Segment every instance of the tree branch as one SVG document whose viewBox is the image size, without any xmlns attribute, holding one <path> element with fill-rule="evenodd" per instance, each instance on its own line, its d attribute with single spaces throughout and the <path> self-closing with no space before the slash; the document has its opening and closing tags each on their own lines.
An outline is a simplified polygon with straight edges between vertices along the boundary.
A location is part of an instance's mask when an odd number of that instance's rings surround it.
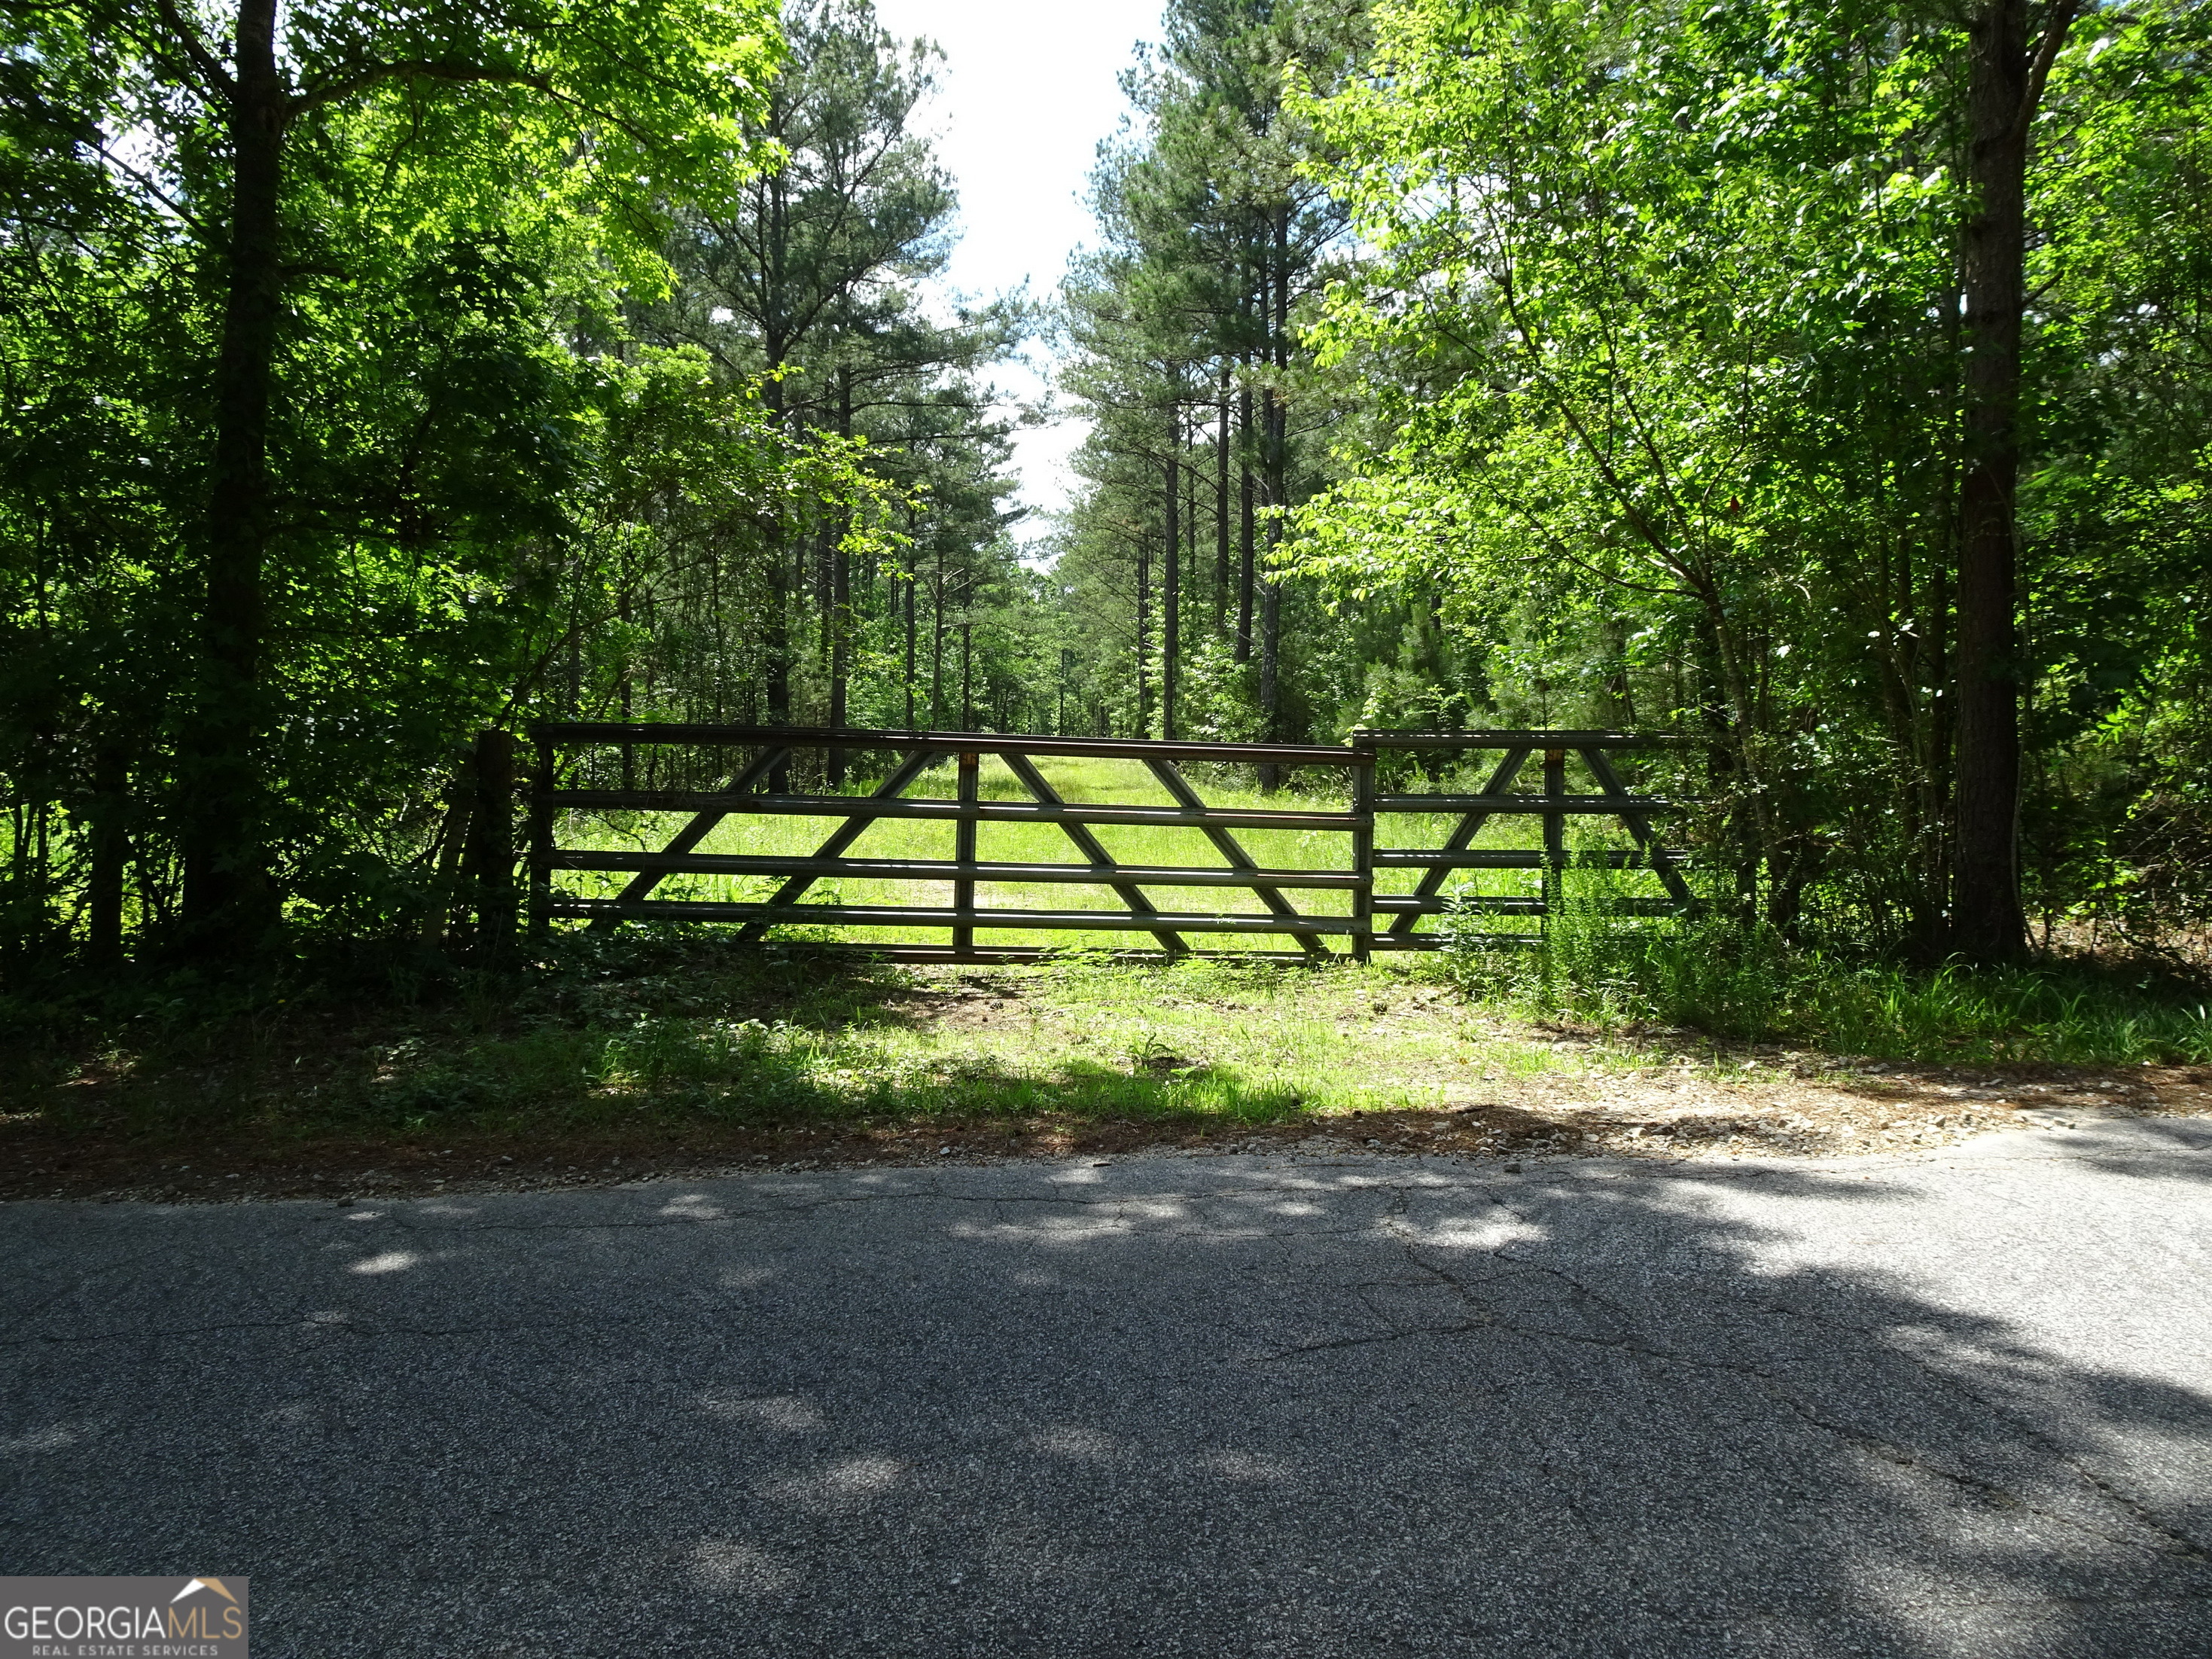
<svg viewBox="0 0 2212 1659">
<path fill-rule="evenodd" d="M 428 79 L 458 84 L 507 84 L 525 86 L 563 103 L 575 102 L 558 92 L 546 77 L 516 70 L 495 70 L 478 64 L 406 58 L 374 65 L 337 81 L 303 90 L 291 100 L 290 110 L 296 112 L 341 101 L 380 83 L 391 80 Z"/>
<path fill-rule="evenodd" d="M 187 21 L 179 13 L 173 0 L 159 0 L 158 9 L 163 25 L 176 38 L 193 67 L 205 78 L 211 90 L 227 97 L 234 91 L 234 82 L 215 55 L 207 48 Z"/>
<path fill-rule="evenodd" d="M 2055 0 L 2043 36 L 2031 63 L 2028 80 L 2018 119 L 2020 134 L 2026 138 L 2056 59 L 2081 9 L 2081 0 Z"/>
</svg>

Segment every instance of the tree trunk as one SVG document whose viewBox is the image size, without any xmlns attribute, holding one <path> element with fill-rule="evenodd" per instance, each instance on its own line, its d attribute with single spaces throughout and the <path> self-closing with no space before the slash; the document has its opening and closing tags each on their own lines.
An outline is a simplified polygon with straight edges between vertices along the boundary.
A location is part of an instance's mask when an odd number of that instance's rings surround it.
<svg viewBox="0 0 2212 1659">
<path fill-rule="evenodd" d="M 842 730 L 848 723 L 849 659 L 847 619 L 850 608 L 850 556 L 841 532 L 835 551 L 831 603 L 833 626 L 829 725 Z M 843 786 L 847 767 L 847 752 L 842 749 L 832 749 L 828 755 L 828 783 L 833 790 Z"/>
<path fill-rule="evenodd" d="M 787 575 L 790 562 L 786 551 L 786 527 L 779 518 L 770 516 L 763 538 L 768 591 L 760 623 L 763 697 L 767 725 L 785 726 L 791 724 L 792 652 L 790 625 L 791 599 Z M 763 380 L 763 388 L 769 423 L 781 431 L 786 419 L 781 380 L 771 374 Z M 780 795 L 790 793 L 791 775 L 788 759 L 778 763 L 766 781 L 767 792 Z M 781 359 L 781 347 L 771 337 L 763 347 L 773 368 Z"/>
<path fill-rule="evenodd" d="M 288 102 L 275 58 L 276 0 L 243 0 L 235 22 L 234 82 L 226 119 L 233 157 L 226 304 L 215 372 L 214 442 L 204 556 L 204 593 L 199 684 L 182 747 L 184 923 L 190 948 L 212 955 L 243 957 L 256 950 L 276 917 L 276 902 L 266 867 L 261 672 L 266 623 L 264 575 L 272 514 L 268 447 L 282 283 L 279 204 Z"/>
<path fill-rule="evenodd" d="M 1286 208 L 1277 211 L 1273 227 L 1274 264 L 1264 302 L 1268 316 L 1269 361 L 1279 379 L 1265 391 L 1263 409 L 1266 474 L 1263 483 L 1267 507 L 1273 510 L 1267 534 L 1271 562 L 1261 578 L 1261 631 L 1258 699 L 1267 742 L 1285 741 L 1280 703 L 1281 590 L 1273 561 L 1284 533 L 1281 512 L 1288 504 L 1287 408 L 1281 397 L 1279 377 L 1289 363 L 1289 279 L 1287 240 L 1288 214 Z M 1267 764 L 1259 769 L 1261 788 L 1271 791 L 1279 784 L 1279 768 Z"/>
<path fill-rule="evenodd" d="M 816 526 L 814 542 L 814 569 L 811 586 L 817 609 L 817 671 L 826 684 L 830 675 L 833 645 L 832 563 L 833 527 L 826 518 Z"/>
<path fill-rule="evenodd" d="M 1249 385 L 1240 392 L 1238 430 L 1243 453 L 1240 459 L 1239 475 L 1241 518 L 1237 625 L 1233 659 L 1239 665 L 1250 660 L 1253 638 L 1253 605 L 1255 569 L 1255 478 L 1249 456 L 1253 416 L 1253 397 Z"/>
<path fill-rule="evenodd" d="M 635 714 L 629 635 L 632 616 L 633 589 L 626 585 L 617 600 L 617 619 L 622 628 L 624 653 L 617 674 L 617 708 L 618 720 L 626 726 L 633 721 Z M 620 787 L 627 792 L 639 787 L 635 769 L 635 745 L 625 741 L 620 750 Z"/>
<path fill-rule="evenodd" d="M 1162 628 L 1162 737 L 1171 741 L 1176 735 L 1176 719 L 1181 576 L 1179 510 L 1182 481 L 1177 453 L 1182 436 L 1179 417 L 1171 410 L 1169 427 L 1168 458 L 1165 463 L 1164 560 L 1163 573 Z"/>
<path fill-rule="evenodd" d="M 1741 734 L 1731 713 L 1733 705 L 1724 689 L 1725 673 L 1716 603 L 1705 598 L 1693 629 L 1700 720 L 1707 733 L 1707 793 L 1716 802 L 1725 803 L 1719 826 L 1718 865 L 1732 877 L 1733 890 L 1723 901 L 1730 921 L 1740 930 L 1748 931 L 1757 915 L 1759 840 L 1748 801 L 1751 793 L 1741 750 Z"/>
<path fill-rule="evenodd" d="M 1217 414 L 1215 499 L 1215 564 L 1213 586 L 1213 635 L 1218 640 L 1225 630 L 1231 573 L 1231 541 L 1229 467 L 1230 441 L 1230 371 L 1225 363 L 1221 372 L 1221 392 Z"/>
<path fill-rule="evenodd" d="M 947 587 L 944 544 L 940 538 L 937 550 L 936 576 L 933 596 L 933 667 L 930 703 L 932 729 L 945 729 L 943 698 Z"/>
<path fill-rule="evenodd" d="M 108 734 L 100 739 L 94 761 L 91 866 L 86 902 L 88 959 L 94 966 L 111 967 L 122 960 L 122 913 L 128 856 L 129 766 L 126 754 L 118 738 Z"/>
<path fill-rule="evenodd" d="M 477 922 L 472 954 L 477 965 L 494 969 L 506 963 L 514 948 L 520 894 L 516 885 L 514 816 L 516 739 L 509 733 L 494 729 L 478 733 L 471 769 L 473 793 L 464 869 L 472 890 Z"/>
<path fill-rule="evenodd" d="M 1264 742 L 1282 742 L 1279 707 L 1280 589 L 1271 569 L 1258 579 L 1261 607 L 1258 673 L 1256 692 Z M 1265 465 L 1262 483 L 1267 505 L 1272 507 L 1281 505 L 1283 485 L 1280 409 L 1272 386 L 1263 392 L 1262 422 L 1265 436 Z M 1257 769 L 1261 790 L 1271 793 L 1279 784 L 1279 769 L 1272 763 L 1262 763 Z M 1281 520 L 1271 516 L 1267 536 L 1271 556 L 1280 540 Z"/>
<path fill-rule="evenodd" d="M 1150 684 L 1147 671 L 1150 621 L 1151 550 L 1148 543 L 1140 538 L 1138 547 L 1135 620 L 1136 636 L 1135 672 L 1137 693 L 1134 737 L 1141 739 L 1150 736 Z"/>
<path fill-rule="evenodd" d="M 972 617 L 963 614 L 961 628 L 961 677 L 962 716 L 960 730 L 969 732 L 975 729 L 972 687 L 972 637 L 973 627 Z"/>
<path fill-rule="evenodd" d="M 906 728 L 912 731 L 916 726 L 917 653 L 917 604 L 920 582 L 918 568 L 908 571 L 904 584 L 904 703 Z M 912 524 L 909 514 L 908 532 L 911 538 Z"/>
<path fill-rule="evenodd" d="M 830 550 L 830 583 L 825 605 L 830 636 L 830 726 L 841 729 L 847 725 L 849 666 L 848 619 L 850 609 L 851 559 L 845 537 L 846 524 L 832 526 L 834 544 Z M 850 368 L 842 367 L 839 373 L 839 433 L 843 438 L 851 436 L 852 409 Z M 832 748 L 827 755 L 827 786 L 833 791 L 842 788 L 847 768 L 846 750 Z"/>
<path fill-rule="evenodd" d="M 2018 860 L 2021 668 L 2016 653 L 2017 483 L 2021 446 L 2019 421 L 2026 231 L 2025 191 L 2028 130 L 2037 89 L 2029 55 L 2027 0 L 1984 0 L 1969 19 L 1967 181 L 1974 198 L 1973 215 L 1964 228 L 1962 269 L 1966 312 L 1960 541 L 1956 599 L 1956 738 L 1951 950 L 1969 961 L 1990 964 L 2018 958 L 2027 945 Z M 2069 21 L 2070 8 L 2055 8 L 2044 56 L 2046 64 Z"/>
</svg>

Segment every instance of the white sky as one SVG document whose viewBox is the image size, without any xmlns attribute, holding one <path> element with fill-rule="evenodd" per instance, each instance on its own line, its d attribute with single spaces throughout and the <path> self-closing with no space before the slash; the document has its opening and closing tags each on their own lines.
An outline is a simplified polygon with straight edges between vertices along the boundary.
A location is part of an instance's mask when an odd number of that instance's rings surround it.
<svg viewBox="0 0 2212 1659">
<path fill-rule="evenodd" d="M 1127 109 L 1116 81 L 1140 40 L 1158 38 L 1158 0 L 874 0 L 882 25 L 902 40 L 926 34 L 944 47 L 940 96 L 928 115 L 942 161 L 958 185 L 961 235 L 948 272 L 949 287 L 978 298 L 1028 284 L 1033 297 L 1050 298 L 1071 252 L 1089 238 L 1092 222 L 1080 198 L 1100 141 L 1114 133 Z M 1065 507 L 1070 488 L 1066 459 L 1085 434 L 1081 422 L 1068 421 L 1016 434 L 1022 503 L 1048 514 Z M 1042 391 L 1041 363 L 1001 373 L 1001 388 L 1012 397 L 1034 398 Z M 1034 520 L 1017 533 L 1028 540 L 1049 527 Z"/>
</svg>

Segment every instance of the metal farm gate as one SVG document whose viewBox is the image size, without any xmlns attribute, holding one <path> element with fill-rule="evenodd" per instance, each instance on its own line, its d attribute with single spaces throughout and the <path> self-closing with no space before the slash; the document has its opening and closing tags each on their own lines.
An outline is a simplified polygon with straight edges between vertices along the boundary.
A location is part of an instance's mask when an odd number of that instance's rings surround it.
<svg viewBox="0 0 2212 1659">
<path fill-rule="evenodd" d="M 532 928 L 567 918 L 604 928 L 627 919 L 734 923 L 742 939 L 787 927 L 945 930 L 945 942 L 839 940 L 842 947 L 896 960 L 1031 961 L 1050 946 L 975 941 L 978 930 L 1025 933 L 1107 931 L 1149 935 L 1158 953 L 1190 954 L 1194 939 L 1233 935 L 1291 939 L 1295 951 L 1235 951 L 1234 955 L 1321 960 L 1437 945 L 1419 923 L 1449 908 L 1542 918 L 1558 908 L 1563 872 L 1577 864 L 1651 871 L 1665 896 L 1612 901 L 1619 912 L 1661 915 L 1693 906 L 1678 854 L 1661 843 L 1651 820 L 1682 805 L 1634 791 L 1624 781 L 1613 757 L 1686 740 L 1599 731 L 1358 732 L 1345 747 L 759 726 L 556 722 L 534 726 L 527 856 Z M 1346 806 L 1322 809 L 1304 797 L 1252 807 L 1208 804 L 1223 769 L 1249 768 L 1279 783 L 1286 774 L 1334 773 Z M 1135 763 L 1156 800 L 1069 799 L 1039 762 Z M 729 819 L 776 820 L 830 819 L 829 833 L 793 850 L 700 851 Z M 1483 750 L 1500 756 L 1474 793 L 1377 793 L 1377 770 L 1420 771 Z M 1218 861 L 1132 861 L 1109 853 L 1097 830 L 1196 832 Z M 951 858 L 854 854 L 854 846 L 878 824 L 903 819 L 951 825 Z M 1115 908 L 978 902 L 978 887 L 1069 887 L 1110 892 Z M 981 857 L 978 836 L 985 826 L 1038 826 L 1061 857 Z M 1449 896 L 1446 888 L 1462 872 L 1538 872 L 1537 893 Z M 1617 820 L 1632 847 L 1571 851 L 1566 823 L 1577 816 Z M 1478 848 L 1486 825 L 1515 818 L 1541 820 L 1540 846 Z M 636 848 L 562 845 L 564 832 L 615 822 L 625 826 Z M 932 887 L 944 900 L 849 900 L 837 889 L 846 884 Z M 758 896 L 656 896 L 671 878 L 754 887 Z M 1174 894 L 1249 893 L 1258 908 L 1163 908 Z M 1450 826 L 1414 845 L 1377 845 L 1382 829 L 1427 818 Z M 868 793 L 848 793 L 831 781 L 874 765 L 889 767 Z M 950 769 L 951 793 L 908 794 L 940 767 Z M 1379 872 L 1419 872 L 1406 891 L 1376 881 Z M 1540 756 L 1540 792 L 1515 787 Z M 1571 757 L 1595 787 L 1569 793 Z M 985 796 L 985 759 L 1002 765 L 991 787 L 1006 799 Z M 596 878 L 597 893 L 561 883 L 562 875 Z M 685 814 L 673 834 L 645 814 Z"/>
</svg>

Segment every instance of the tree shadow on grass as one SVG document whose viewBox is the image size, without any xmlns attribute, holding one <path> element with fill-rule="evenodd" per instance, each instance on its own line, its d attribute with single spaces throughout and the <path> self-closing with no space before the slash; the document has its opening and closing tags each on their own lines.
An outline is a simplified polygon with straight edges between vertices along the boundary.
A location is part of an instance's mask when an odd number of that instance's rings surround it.
<svg viewBox="0 0 2212 1659">
<path fill-rule="evenodd" d="M 2069 1164 L 1899 1169 L 1547 1164 L 1518 1178 L 1443 1163 L 1146 1159 L 1012 1169 L 782 1176 L 554 1196 L 479 1195 L 383 1206 L 16 1207 L 0 1214 L 12 1261 L 1 1432 L 8 1559 L 37 1572 L 149 1571 L 185 1558 L 252 1575 L 263 1652 L 390 1656 L 641 1650 L 763 1654 L 1621 1655 L 2198 1656 L 2212 1640 L 2212 1401 L 2202 1366 L 2204 1147 L 2146 1145 Z"/>
</svg>

